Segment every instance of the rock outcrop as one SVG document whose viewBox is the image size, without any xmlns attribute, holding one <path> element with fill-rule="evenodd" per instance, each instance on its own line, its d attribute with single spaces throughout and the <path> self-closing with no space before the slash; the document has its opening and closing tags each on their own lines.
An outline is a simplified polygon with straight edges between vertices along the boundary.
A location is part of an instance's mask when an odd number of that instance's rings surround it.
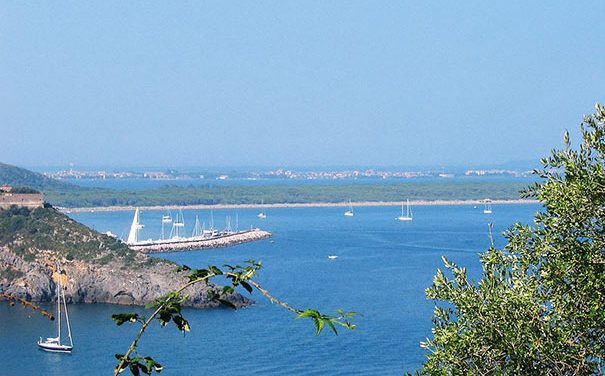
<svg viewBox="0 0 605 376">
<path fill-rule="evenodd" d="M 177 264 L 154 258 L 129 248 L 120 241 L 90 229 L 51 208 L 41 208 L 31 211 L 24 209 L 0 210 L 0 291 L 36 302 L 48 302 L 54 299 L 57 287 L 51 276 L 57 265 L 67 274 L 66 298 L 69 303 L 107 303 L 144 305 L 187 283 L 184 272 L 176 272 Z M 185 305 L 199 307 L 215 307 L 220 303 L 208 299 L 209 290 L 218 288 L 212 284 L 199 284 L 184 291 L 190 296 Z M 223 297 L 239 307 L 251 304 L 251 300 L 236 293 Z"/>
</svg>

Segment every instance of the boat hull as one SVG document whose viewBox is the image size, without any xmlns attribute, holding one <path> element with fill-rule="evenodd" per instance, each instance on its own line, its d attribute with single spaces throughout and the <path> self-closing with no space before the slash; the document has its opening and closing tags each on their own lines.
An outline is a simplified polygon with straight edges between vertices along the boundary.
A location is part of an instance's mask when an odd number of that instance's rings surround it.
<svg viewBox="0 0 605 376">
<path fill-rule="evenodd" d="M 72 346 L 56 344 L 57 343 L 50 343 L 38 342 L 38 344 L 39 348 L 45 351 L 51 352 L 64 353 L 71 353 L 73 348 Z"/>
</svg>

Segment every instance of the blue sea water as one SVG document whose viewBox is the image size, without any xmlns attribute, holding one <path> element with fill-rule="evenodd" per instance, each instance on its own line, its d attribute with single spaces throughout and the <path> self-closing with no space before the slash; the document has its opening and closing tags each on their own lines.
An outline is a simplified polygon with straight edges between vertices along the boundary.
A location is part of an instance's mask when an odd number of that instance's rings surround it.
<svg viewBox="0 0 605 376">
<path fill-rule="evenodd" d="M 343 208 L 294 208 L 270 209 L 266 220 L 258 220 L 256 209 L 238 209 L 237 214 L 239 227 L 259 227 L 274 232 L 272 239 L 220 249 L 161 254 L 165 258 L 195 267 L 241 263 L 247 259 L 262 260 L 264 267 L 257 280 L 276 296 L 299 308 L 316 308 L 325 313 L 341 308 L 362 313 L 354 320 L 358 326 L 355 331 L 340 330 L 338 337 L 326 331 L 316 338 L 311 321 L 293 318 L 290 313 L 272 304 L 255 292 L 252 296 L 257 302 L 253 306 L 236 311 L 225 309 L 207 310 L 185 309 L 192 331 L 184 336 L 173 327 L 160 328 L 156 323 L 140 343 L 140 351 L 166 365 L 162 375 L 236 374 L 259 375 L 397 375 L 419 368 L 425 355 L 418 343 L 431 335 L 431 316 L 434 304 L 425 298 L 424 289 L 430 285 L 437 268 L 442 267 L 441 256 L 468 267 L 470 276 L 480 276 L 478 254 L 489 246 L 487 223 L 493 222 L 496 244 L 502 246 L 505 240 L 498 234 L 515 222 L 530 222 L 533 214 L 541 208 L 537 205 L 494 205 L 492 216 L 483 214 L 481 206 L 414 206 L 414 221 L 403 223 L 395 220 L 400 207 L 356 207 L 354 217 L 343 217 Z M 54 354 L 36 350 L 37 337 L 52 335 L 53 324 L 44 318 L 23 308 L 0 304 L 0 339 L 0 375 L 64 375 L 109 374 L 115 365 L 113 354 L 125 351 L 137 328 L 134 324 L 118 327 L 109 319 L 112 313 L 144 310 L 140 308 L 112 305 L 73 305 L 69 307 L 73 328 L 75 349 L 72 355 Z M 99 230 L 124 234 L 130 223 L 133 212 L 72 213 L 73 218 Z M 140 216 L 146 225 L 142 238 L 159 237 L 161 212 L 145 211 Z M 221 228 L 228 214 L 235 225 L 236 212 L 232 210 L 215 210 L 213 214 L 216 226 Z M 208 224 L 210 212 L 185 210 L 185 219 L 190 229 L 196 214 Z M 334 260 L 328 259 L 328 255 L 339 256 Z"/>
</svg>

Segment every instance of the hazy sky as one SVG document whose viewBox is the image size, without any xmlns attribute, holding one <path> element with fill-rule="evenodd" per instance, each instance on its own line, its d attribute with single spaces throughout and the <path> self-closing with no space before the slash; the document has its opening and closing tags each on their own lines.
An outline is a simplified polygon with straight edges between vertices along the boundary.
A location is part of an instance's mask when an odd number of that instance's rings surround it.
<svg viewBox="0 0 605 376">
<path fill-rule="evenodd" d="M 564 128 L 576 130 L 583 114 L 591 113 L 595 102 L 604 100 L 605 78 L 605 2 L 489 2 L 397 1 L 151 2 L 147 1 L 47 2 L 4 1 L 0 5 L 0 161 L 25 166 L 64 165 L 178 166 L 255 165 L 280 166 L 339 165 L 472 165 L 538 158 L 560 144 Z"/>
</svg>

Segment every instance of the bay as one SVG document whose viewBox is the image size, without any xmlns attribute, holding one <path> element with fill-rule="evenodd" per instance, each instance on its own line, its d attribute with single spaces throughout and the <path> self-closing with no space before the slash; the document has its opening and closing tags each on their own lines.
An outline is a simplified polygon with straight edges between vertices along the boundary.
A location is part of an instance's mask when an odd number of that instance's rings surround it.
<svg viewBox="0 0 605 376">
<path fill-rule="evenodd" d="M 494 205 L 492 215 L 484 215 L 481 206 L 414 206 L 414 221 L 404 223 L 394 220 L 400 214 L 400 207 L 355 207 L 355 217 L 344 217 L 342 208 L 284 208 L 267 210 L 267 220 L 257 219 L 257 209 L 215 210 L 211 213 L 216 227 L 223 228 L 229 215 L 232 227 L 237 223 L 240 228 L 259 227 L 275 234 L 271 239 L 226 248 L 161 254 L 157 256 L 194 267 L 241 263 L 248 259 L 262 260 L 264 266 L 257 280 L 277 297 L 298 308 L 316 308 L 327 314 L 339 308 L 361 313 L 354 321 L 358 326 L 355 331 L 340 330 L 338 337 L 326 331 L 316 338 L 312 322 L 302 319 L 296 320 L 290 313 L 272 304 L 255 292 L 252 296 L 257 304 L 239 311 L 186 309 L 185 314 L 192 326 L 192 332 L 183 337 L 174 327 L 161 328 L 156 324 L 141 342 L 140 354 L 152 356 L 166 367 L 161 375 L 234 374 L 267 375 L 397 375 L 419 368 L 425 355 L 418 343 L 430 335 L 433 302 L 426 300 L 423 290 L 430 285 L 437 268 L 442 268 L 441 256 L 468 267 L 470 277 L 477 278 L 480 274 L 479 254 L 489 246 L 488 223 L 493 223 L 496 245 L 501 247 L 505 243 L 500 233 L 517 220 L 528 224 L 540 205 Z M 73 326 L 75 349 L 72 355 L 52 354 L 37 350 L 36 339 L 52 334 L 52 322 L 23 308 L 0 304 L 0 334 L 2 375 L 60 375 L 109 374 L 115 365 L 114 353 L 124 353 L 136 331 L 136 326 L 117 327 L 110 319 L 112 313 L 134 311 L 144 312 L 141 308 L 110 305 L 73 305 L 69 307 Z M 102 232 L 109 231 L 125 237 L 133 212 L 96 212 L 71 214 L 73 218 Z M 140 216 L 146 226 L 140 238 L 159 238 L 161 212 L 145 211 Z M 211 215 L 207 210 L 184 210 L 185 220 L 190 232 L 196 215 L 208 225 Z"/>
</svg>

